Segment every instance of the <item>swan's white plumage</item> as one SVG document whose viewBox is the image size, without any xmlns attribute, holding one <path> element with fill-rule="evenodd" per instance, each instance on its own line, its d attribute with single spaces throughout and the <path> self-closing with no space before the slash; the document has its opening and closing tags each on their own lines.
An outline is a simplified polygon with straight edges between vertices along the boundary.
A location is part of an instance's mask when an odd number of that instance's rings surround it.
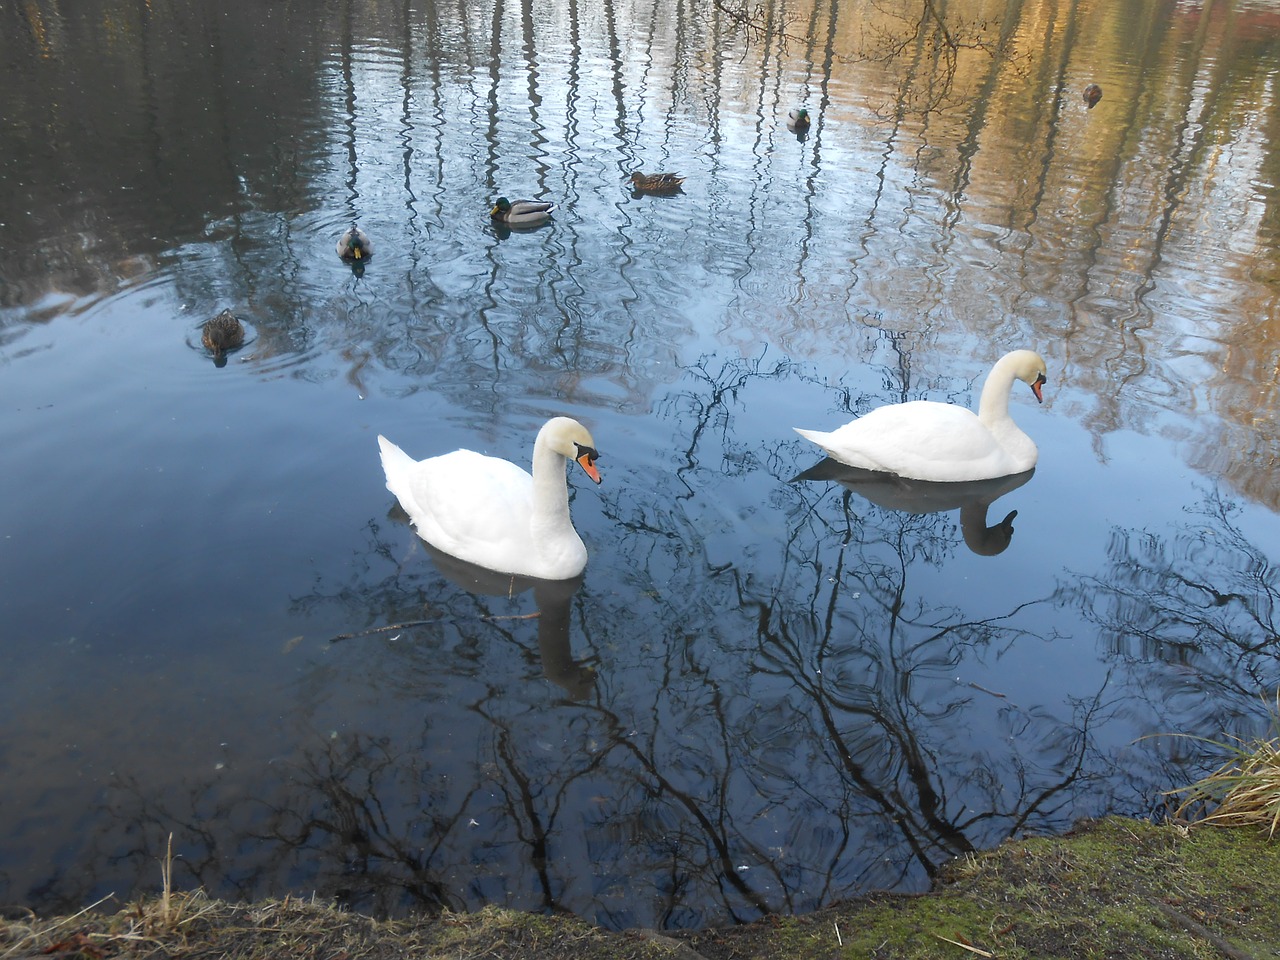
<svg viewBox="0 0 1280 960">
<path fill-rule="evenodd" d="M 997 478 L 1023 472 L 1035 466 L 1039 454 L 1033 441 L 1017 427 L 1008 412 L 1009 395 L 1015 379 L 1027 382 L 1040 400 L 1040 385 L 1045 382 L 1046 369 L 1043 359 L 1032 350 L 1018 350 L 1007 354 L 994 365 L 984 385 L 977 414 L 955 405 L 930 401 L 915 401 L 878 408 L 830 433 L 794 428 L 837 460 L 848 465 L 918 480 L 957 482 Z"/>
<path fill-rule="evenodd" d="M 535 441 L 532 474 L 511 462 L 463 449 L 417 462 L 381 435 L 378 439 L 387 486 L 406 511 L 419 535 L 439 550 L 497 572 L 554 580 L 576 577 L 586 566 L 587 552 L 569 517 L 565 459 L 576 459 L 598 484 L 600 478 L 593 464 L 597 455 L 590 433 L 574 419 L 557 416 L 544 425 Z"/>
</svg>

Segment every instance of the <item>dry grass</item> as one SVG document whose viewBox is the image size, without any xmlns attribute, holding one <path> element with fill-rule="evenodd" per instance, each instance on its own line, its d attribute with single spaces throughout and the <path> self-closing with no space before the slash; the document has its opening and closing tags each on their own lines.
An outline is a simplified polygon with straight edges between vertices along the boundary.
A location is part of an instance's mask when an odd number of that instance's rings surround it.
<svg viewBox="0 0 1280 960">
<path fill-rule="evenodd" d="M 467 915 L 451 914 L 386 921 L 340 911 L 325 903 L 291 898 L 238 905 L 172 889 L 172 837 L 160 866 L 161 890 L 109 914 L 100 902 L 67 917 L 0 916 L 0 960 L 275 960 L 282 957 L 322 960 L 711 960 L 844 960 L 852 956 L 891 960 L 950 960 L 957 957 L 1033 960 L 1148 956 L 1202 960 L 1206 957 L 1279 958 L 1280 849 L 1254 831 L 1188 831 L 1185 827 L 1111 818 L 1082 825 L 1065 838 L 1031 838 L 956 860 L 934 893 L 920 897 L 884 895 L 838 904 L 806 917 L 773 917 L 742 927 L 665 935 L 649 931 L 606 932 L 571 916 L 517 913 L 492 907 Z M 1177 814 L 1203 813 L 1198 822 L 1226 826 L 1263 826 L 1272 838 L 1280 824 L 1280 697 L 1277 690 L 1274 738 L 1220 745 L 1233 757 L 1210 777 L 1174 793 L 1186 794 Z"/>
<path fill-rule="evenodd" d="M 467 915 L 449 913 L 387 921 L 345 912 L 315 900 L 291 898 L 237 904 L 210 899 L 201 891 L 174 891 L 172 836 L 160 865 L 161 888 L 157 895 L 143 897 L 112 914 L 105 906 L 111 895 L 70 916 L 41 918 L 27 909 L 0 916 L 0 960 L 34 960 L 53 957 L 68 960 L 275 960 L 284 956 L 320 960 L 419 960 L 500 957 L 506 960 L 666 960 L 687 956 L 687 948 L 662 936 L 634 934 L 609 934 L 572 917 L 551 917 L 489 908 Z"/>
<path fill-rule="evenodd" d="M 69 917 L 43 919 L 29 913 L 20 918 L 0 918 L 0 960 L 33 960 L 50 957 L 71 960 L 274 960 L 287 957 L 320 960 L 479 960 L 485 958 L 520 960 L 676 960 L 689 956 L 686 947 L 665 937 L 634 933 L 612 934 L 570 917 L 549 917 L 488 908 L 473 914 L 454 914 L 386 921 L 347 912 L 317 901 L 291 898 L 237 904 L 211 899 L 201 892 L 169 892 L 142 899 L 113 914 L 101 912 L 103 901 Z"/>
<path fill-rule="evenodd" d="M 1272 713 L 1272 737 L 1245 741 L 1233 738 L 1233 742 L 1204 741 L 1219 747 L 1231 757 L 1216 772 L 1191 785 L 1168 793 L 1185 796 L 1174 812 L 1174 816 L 1208 825 L 1225 826 L 1261 826 L 1266 830 L 1269 839 L 1273 839 L 1280 824 L 1280 690 L 1277 690 L 1276 709 Z"/>
<path fill-rule="evenodd" d="M 1280 849 L 1255 830 L 1196 831 L 1116 818 L 1082 825 L 1068 837 L 1027 839 L 963 859 L 933 893 L 921 896 L 880 895 L 839 904 L 804 917 L 770 917 L 751 925 L 693 933 L 607 932 L 570 916 L 517 913 L 492 907 L 476 912 L 384 921 L 293 898 L 237 904 L 211 900 L 202 893 L 164 889 L 118 910 L 100 903 L 65 918 L 0 913 L 0 960 L 433 960 L 851 960 L 971 960 L 985 956 L 1008 960 L 1103 960 L 1157 957 L 1163 960 L 1280 959 Z"/>
</svg>

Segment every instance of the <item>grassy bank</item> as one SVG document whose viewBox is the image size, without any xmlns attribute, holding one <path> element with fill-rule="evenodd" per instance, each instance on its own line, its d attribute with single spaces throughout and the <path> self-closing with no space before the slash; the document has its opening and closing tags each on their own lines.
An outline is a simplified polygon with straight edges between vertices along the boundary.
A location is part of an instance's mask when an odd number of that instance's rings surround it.
<svg viewBox="0 0 1280 960">
<path fill-rule="evenodd" d="M 166 866 L 162 894 L 112 911 L 101 904 L 69 917 L 18 916 L 0 921 L 0 960 L 140 958 L 383 960 L 418 958 L 529 960 L 814 960 L 821 958 L 1002 958 L 1008 960 L 1171 958 L 1280 959 L 1280 762 L 1280 690 L 1270 739 L 1217 744 L 1229 758 L 1215 773 L 1184 790 L 1172 822 L 1162 825 L 1116 817 L 1081 824 L 1067 836 L 1021 840 L 955 861 L 931 893 L 911 896 L 883 894 L 852 900 L 803 917 L 774 917 L 750 925 L 691 933 L 607 932 L 570 917 L 537 915 L 498 909 L 400 921 L 378 921 L 301 899 L 230 905 L 195 893 L 171 894 Z M 1190 813 L 1202 818 L 1193 829 L 1179 819 Z"/>
<path fill-rule="evenodd" d="M 752 925 L 690 934 L 609 933 L 572 918 L 525 914 L 490 908 L 475 914 L 381 922 L 299 899 L 230 905 L 192 893 L 158 896 L 122 907 L 107 904 L 70 917 L 11 916 L 0 923 L 0 960 L 43 957 L 86 958 L 315 958 L 319 960 L 461 958 L 599 960 L 740 960 L 834 958 L 1247 958 L 1280 958 L 1280 848 L 1258 827 L 1188 829 L 1118 818 L 1086 823 L 1067 836 L 1019 841 L 955 862 L 935 892 L 918 896 L 877 895 L 841 904 L 801 918 L 772 918 Z"/>
</svg>

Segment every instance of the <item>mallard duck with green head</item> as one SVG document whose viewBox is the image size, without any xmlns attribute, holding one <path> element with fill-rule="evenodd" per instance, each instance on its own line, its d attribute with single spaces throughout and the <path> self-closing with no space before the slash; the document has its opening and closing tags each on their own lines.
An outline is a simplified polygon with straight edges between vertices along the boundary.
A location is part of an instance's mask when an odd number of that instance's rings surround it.
<svg viewBox="0 0 1280 960">
<path fill-rule="evenodd" d="M 240 320 L 229 309 L 225 309 L 204 323 L 202 329 L 202 343 L 213 355 L 216 365 L 221 366 L 225 365 L 227 352 L 242 345 L 245 338 L 244 328 Z"/>
<path fill-rule="evenodd" d="M 342 234 L 337 243 L 336 250 L 340 258 L 347 261 L 361 261 L 368 260 L 373 254 L 371 241 L 367 234 L 356 225 L 352 225 L 352 227 Z"/>
<path fill-rule="evenodd" d="M 490 216 L 493 221 L 512 227 L 530 227 L 540 225 L 548 221 L 555 206 L 553 202 L 527 200 L 523 199 L 512 201 L 505 197 L 499 197 L 490 211 Z"/>
<path fill-rule="evenodd" d="M 809 114 L 806 108 L 802 107 L 797 107 L 788 112 L 787 126 L 790 131 L 795 132 L 802 132 L 809 129 L 811 122 Z"/>
<path fill-rule="evenodd" d="M 646 174 L 637 170 L 629 179 L 634 191 L 640 193 L 654 193 L 667 194 L 681 192 L 684 177 L 674 173 L 664 173 Z"/>
</svg>

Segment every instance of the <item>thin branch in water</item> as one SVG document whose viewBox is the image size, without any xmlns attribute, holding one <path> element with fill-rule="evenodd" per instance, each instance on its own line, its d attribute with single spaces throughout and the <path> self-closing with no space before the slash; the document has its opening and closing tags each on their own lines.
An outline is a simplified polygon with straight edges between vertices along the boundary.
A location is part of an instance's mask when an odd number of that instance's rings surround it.
<svg viewBox="0 0 1280 960">
<path fill-rule="evenodd" d="M 534 619 L 540 617 L 540 610 L 530 613 L 518 615 L 502 615 L 482 616 L 474 618 L 457 618 L 445 617 L 405 621 L 349 633 L 340 634 L 330 638 L 329 642 L 334 643 L 344 640 L 385 633 L 397 630 L 427 625 L 461 622 L 465 619 L 474 622 L 490 622 Z"/>
</svg>

